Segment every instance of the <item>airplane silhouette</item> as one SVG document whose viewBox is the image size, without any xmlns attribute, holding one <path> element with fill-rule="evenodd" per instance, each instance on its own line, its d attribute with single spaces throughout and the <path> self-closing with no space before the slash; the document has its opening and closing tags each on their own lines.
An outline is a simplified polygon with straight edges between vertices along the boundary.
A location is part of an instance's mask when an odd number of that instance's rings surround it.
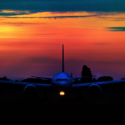
<svg viewBox="0 0 125 125">
<path fill-rule="evenodd" d="M 23 88 L 22 91 L 23 92 L 25 96 L 31 97 L 35 97 L 33 96 L 37 95 L 37 90 L 40 89 L 42 90 L 40 91 L 44 91 L 44 96 L 46 96 L 46 91 L 47 89 L 51 89 L 54 93 L 54 91 L 58 92 L 58 93 L 60 97 L 65 96 L 66 96 L 66 92 L 70 92 L 72 89 L 77 88 L 82 88 L 79 90 L 85 89 L 83 88 L 87 88 L 87 90 L 88 90 L 90 94 L 95 96 L 100 94 L 102 92 L 101 85 L 117 83 L 125 82 L 125 80 L 116 80 L 110 81 L 98 82 L 82 83 L 74 83 L 72 82 L 76 79 L 79 79 L 83 77 L 76 78 L 72 78 L 68 73 L 64 72 L 64 43 L 62 46 L 62 72 L 59 72 L 55 74 L 52 78 L 44 77 L 31 76 L 33 77 L 45 79 L 51 79 L 51 83 L 50 84 L 42 83 L 34 83 L 24 82 L 20 82 L 8 81 L 0 80 L 0 85 L 11 86 L 15 86 L 15 89 L 17 85 Z M 91 76 L 86 76 L 89 77 Z M 9 89 L 11 89 L 10 87 Z M 2 89 L 2 86 L 1 87 Z"/>
</svg>

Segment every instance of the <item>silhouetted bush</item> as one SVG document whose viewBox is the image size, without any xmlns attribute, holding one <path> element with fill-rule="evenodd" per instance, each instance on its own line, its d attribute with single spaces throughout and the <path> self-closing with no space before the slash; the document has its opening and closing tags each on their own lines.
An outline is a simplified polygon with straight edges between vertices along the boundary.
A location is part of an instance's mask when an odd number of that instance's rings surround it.
<svg viewBox="0 0 125 125">
<path fill-rule="evenodd" d="M 15 80 L 15 82 L 19 82 L 19 80 Z"/>
<path fill-rule="evenodd" d="M 71 74 L 72 79 L 73 77 L 72 72 Z"/>
<path fill-rule="evenodd" d="M 125 82 L 120 82 L 119 85 L 125 86 Z M 125 78 L 121 78 L 121 80 L 125 80 Z"/>
<path fill-rule="evenodd" d="M 125 78 L 121 78 L 121 80 L 125 80 Z"/>
<path fill-rule="evenodd" d="M 92 82 L 96 82 L 96 78 L 94 78 L 93 77 Z"/>
<path fill-rule="evenodd" d="M 3 77 L 1 77 L 0 80 L 10 81 L 11 80 L 6 78 L 8 77 L 5 76 Z"/>
<path fill-rule="evenodd" d="M 92 82 L 92 74 L 90 68 L 89 68 L 85 65 L 83 65 L 81 75 L 82 77 L 86 77 L 85 78 L 81 78 L 81 82 Z"/>
<path fill-rule="evenodd" d="M 76 83 L 81 83 L 81 80 L 77 79 L 74 79 L 73 83 L 78 84 Z"/>
<path fill-rule="evenodd" d="M 97 82 L 104 81 L 112 81 L 114 79 L 110 76 L 102 76 L 98 78 L 97 81 Z"/>
</svg>

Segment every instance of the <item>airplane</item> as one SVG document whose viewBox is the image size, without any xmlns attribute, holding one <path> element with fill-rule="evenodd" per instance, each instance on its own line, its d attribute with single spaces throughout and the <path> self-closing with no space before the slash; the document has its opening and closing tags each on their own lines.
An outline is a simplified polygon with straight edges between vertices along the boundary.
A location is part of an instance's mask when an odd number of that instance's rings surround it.
<svg viewBox="0 0 125 125">
<path fill-rule="evenodd" d="M 22 82 L 8 81 L 0 80 L 0 87 L 1 89 L 4 85 L 6 89 L 6 87 L 9 86 L 7 90 L 11 89 L 11 87 L 12 85 L 15 89 L 17 86 L 17 88 L 21 87 L 21 91 L 22 91 L 24 96 L 27 97 L 31 98 L 37 95 L 38 94 L 37 91 L 39 89 L 42 91 L 44 91 L 44 97 L 46 97 L 47 88 L 53 91 L 54 92 L 58 92 L 58 94 L 61 98 L 62 97 L 66 96 L 67 92 L 71 92 L 73 89 L 80 88 L 80 91 L 81 91 L 85 88 L 86 89 L 87 89 L 90 94 L 94 96 L 95 96 L 99 95 L 102 91 L 101 85 L 115 84 L 123 82 L 125 82 L 125 80 L 117 80 L 109 81 L 97 82 L 81 83 L 76 83 L 72 82 L 76 79 L 84 78 L 82 77 L 76 78 L 72 78 L 69 74 L 64 71 L 64 44 L 62 44 L 62 71 L 57 73 L 51 78 L 46 77 L 42 77 L 32 76 L 32 77 L 48 79 L 51 79 L 51 83 L 50 84 L 42 83 L 38 83 Z M 79 91 L 80 98 L 81 96 L 81 92 L 80 92 Z M 91 76 L 86 76 L 89 77 Z"/>
</svg>

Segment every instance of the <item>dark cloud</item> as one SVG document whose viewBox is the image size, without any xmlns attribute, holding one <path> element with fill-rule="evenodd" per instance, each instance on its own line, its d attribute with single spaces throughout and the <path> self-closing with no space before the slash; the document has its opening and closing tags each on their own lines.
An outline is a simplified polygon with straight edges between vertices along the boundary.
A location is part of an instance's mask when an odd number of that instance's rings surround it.
<svg viewBox="0 0 125 125">
<path fill-rule="evenodd" d="M 125 0 L 17 0 L 0 0 L 0 6 L 1 10 L 4 9 L 21 10 L 30 10 L 32 12 L 40 12 L 45 11 L 58 12 L 75 11 L 86 11 L 109 12 L 125 12 L 125 6 L 124 8 L 125 2 Z"/>
<path fill-rule="evenodd" d="M 101 13 L 95 13 L 97 14 L 97 18 L 99 18 L 106 19 L 107 21 L 107 19 L 112 21 L 124 21 L 125 19 L 123 15 L 123 18 L 117 18 L 116 14 L 117 15 L 120 13 L 110 13 L 110 12 L 106 14 L 104 13 L 99 14 Z M 112 15 L 115 15 L 113 18 Z M 107 17 L 107 15 L 108 15 L 108 16 Z"/>
<path fill-rule="evenodd" d="M 125 59 L 121 60 L 123 59 L 119 60 L 108 61 L 102 60 L 83 60 L 85 59 L 81 60 L 71 59 L 66 59 L 65 62 L 67 64 L 90 64 L 94 65 L 92 64 L 105 65 L 125 65 Z M 26 58 L 25 61 L 31 63 L 36 63 L 49 64 L 47 63 L 51 64 L 49 63 L 56 64 L 61 64 L 61 59 L 54 58 L 48 57 L 33 57 L 29 58 Z"/>
<path fill-rule="evenodd" d="M 23 22 L 3 22 L 1 23 L 7 24 L 20 25 L 34 25 L 43 24 L 47 24 L 45 23 L 35 23 Z"/>
<path fill-rule="evenodd" d="M 0 16 L 11 16 L 20 15 L 24 15 L 28 13 L 17 13 L 19 14 L 15 13 L 0 13 Z"/>
<path fill-rule="evenodd" d="M 51 63 L 49 62 L 54 63 L 61 63 L 61 60 L 55 58 L 47 57 L 43 56 L 45 57 L 35 57 L 27 58 L 24 60 L 29 62 L 36 63 L 46 63 L 44 64 L 49 63 Z"/>
<path fill-rule="evenodd" d="M 94 43 L 94 45 L 111 45 L 111 43 Z"/>
<path fill-rule="evenodd" d="M 112 61 L 98 61 L 97 64 L 112 65 L 125 65 L 125 60 L 116 60 Z"/>
<path fill-rule="evenodd" d="M 58 34 L 34 34 L 37 35 L 60 35 Z"/>
<path fill-rule="evenodd" d="M 69 59 L 68 59 L 64 62 L 68 63 L 73 64 L 71 63 L 80 64 L 90 64 L 95 65 L 93 64 L 98 65 L 96 64 L 101 65 L 125 65 L 125 59 L 121 60 L 123 59 L 119 60 L 108 61 L 102 60 L 83 60 L 85 59 L 81 60 Z"/>
<path fill-rule="evenodd" d="M 113 21 L 125 21 L 125 18 L 114 18 Z"/>
<path fill-rule="evenodd" d="M 125 31 L 125 27 L 108 27 L 105 29 L 107 29 L 111 31 Z"/>
<path fill-rule="evenodd" d="M 47 18 L 51 19 L 51 18 L 55 19 L 60 18 L 83 18 L 87 17 L 98 16 L 96 15 L 87 15 L 85 16 L 54 16 L 46 17 L 48 16 L 44 17 L 11 17 L 7 16 L 6 18 Z"/>
</svg>

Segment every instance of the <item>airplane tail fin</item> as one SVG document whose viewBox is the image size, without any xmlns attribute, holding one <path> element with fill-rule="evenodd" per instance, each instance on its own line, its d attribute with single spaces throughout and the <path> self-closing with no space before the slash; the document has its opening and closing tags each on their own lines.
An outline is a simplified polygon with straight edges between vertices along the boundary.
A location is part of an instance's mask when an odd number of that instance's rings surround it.
<svg viewBox="0 0 125 125">
<path fill-rule="evenodd" d="M 62 44 L 62 72 L 64 72 L 64 44 Z"/>
</svg>

